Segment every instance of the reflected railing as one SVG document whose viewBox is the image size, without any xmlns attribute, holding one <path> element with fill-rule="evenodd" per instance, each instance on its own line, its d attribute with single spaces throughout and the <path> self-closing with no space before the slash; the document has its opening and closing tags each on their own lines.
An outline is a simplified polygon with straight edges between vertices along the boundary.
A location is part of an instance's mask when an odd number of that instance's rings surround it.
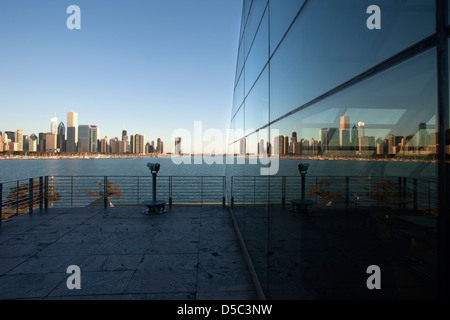
<svg viewBox="0 0 450 320">
<path fill-rule="evenodd" d="M 432 180 L 402 177 L 371 176 L 367 177 L 357 176 L 307 176 L 305 180 L 305 188 L 306 198 L 314 201 L 317 205 L 330 206 L 371 206 L 375 205 L 397 207 L 401 209 L 410 209 L 428 214 L 437 215 L 437 182 Z M 301 195 L 302 181 L 300 176 L 232 176 L 230 205 L 262 205 L 269 204 L 286 206 L 290 204 L 293 199 L 299 199 Z"/>
</svg>

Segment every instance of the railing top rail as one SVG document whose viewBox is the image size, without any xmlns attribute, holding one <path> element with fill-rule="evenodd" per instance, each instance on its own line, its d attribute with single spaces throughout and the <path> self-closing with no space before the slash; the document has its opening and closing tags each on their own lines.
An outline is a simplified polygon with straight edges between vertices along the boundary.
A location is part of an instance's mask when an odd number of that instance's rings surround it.
<svg viewBox="0 0 450 320">
<path fill-rule="evenodd" d="M 13 183 L 17 183 L 17 181 L 29 181 L 29 179 L 38 179 L 44 176 L 34 176 L 36 177 L 22 178 L 13 180 L 1 181 L 0 180 L 0 184 Z"/>
</svg>

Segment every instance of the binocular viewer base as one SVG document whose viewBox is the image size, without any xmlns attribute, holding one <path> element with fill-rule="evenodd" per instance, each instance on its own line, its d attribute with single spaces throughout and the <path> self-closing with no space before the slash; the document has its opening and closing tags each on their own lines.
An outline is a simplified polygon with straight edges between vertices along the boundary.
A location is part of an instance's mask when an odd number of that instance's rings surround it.
<svg viewBox="0 0 450 320">
<path fill-rule="evenodd" d="M 146 213 L 148 214 L 153 213 L 165 213 L 165 206 L 166 202 L 165 201 L 157 200 L 147 200 L 142 203 L 142 204 L 146 206 L 147 206 L 148 209 Z"/>
</svg>

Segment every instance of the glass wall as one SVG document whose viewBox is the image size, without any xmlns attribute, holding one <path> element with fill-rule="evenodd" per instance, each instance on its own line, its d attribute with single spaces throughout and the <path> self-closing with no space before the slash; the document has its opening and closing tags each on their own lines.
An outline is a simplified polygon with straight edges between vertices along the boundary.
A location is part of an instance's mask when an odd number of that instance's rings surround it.
<svg viewBox="0 0 450 320">
<path fill-rule="evenodd" d="M 374 9 L 370 1 L 333 0 L 285 1 L 268 1 L 244 0 L 241 39 L 238 52 L 236 82 L 232 114 L 231 129 L 243 128 L 229 146 L 245 160 L 227 166 L 227 173 L 231 186 L 232 209 L 266 298 L 271 299 L 429 299 L 438 297 L 438 230 L 438 155 L 439 135 L 438 118 L 440 78 L 438 72 L 438 60 L 436 20 L 437 1 L 419 0 L 392 1 L 380 0 Z M 380 269 L 382 288 L 370 288 L 368 270 L 374 266 Z M 271 156 L 271 165 L 277 163 L 277 170 L 270 175 L 263 174 L 261 168 L 268 166 L 262 158 Z"/>
</svg>

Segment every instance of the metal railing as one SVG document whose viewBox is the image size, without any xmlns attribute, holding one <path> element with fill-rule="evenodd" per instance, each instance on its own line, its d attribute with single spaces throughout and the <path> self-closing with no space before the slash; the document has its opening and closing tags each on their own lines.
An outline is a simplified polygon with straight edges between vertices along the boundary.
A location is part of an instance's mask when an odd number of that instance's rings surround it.
<svg viewBox="0 0 450 320">
<path fill-rule="evenodd" d="M 43 176 L 0 183 L 0 221 L 25 213 L 33 213 L 34 210 L 52 207 L 119 206 L 139 205 L 151 198 L 153 183 L 151 176 Z M 276 204 L 284 206 L 300 196 L 302 185 L 300 176 L 232 176 L 227 191 L 227 178 L 223 176 L 157 176 L 157 199 L 166 201 L 170 207 L 174 204 L 212 204 L 225 206 L 228 202 L 231 206 L 240 205 Z M 306 197 L 321 205 L 335 206 L 386 205 L 413 209 L 432 214 L 437 214 L 437 183 L 430 180 L 399 177 L 323 176 L 307 176 L 305 180 Z"/>
<path fill-rule="evenodd" d="M 151 199 L 153 183 L 152 177 L 146 176 L 46 176 L 42 177 L 12 181 L 0 183 L 0 221 L 24 213 L 31 213 L 38 208 L 61 207 L 109 206 L 141 205 L 143 201 Z M 198 204 L 205 205 L 212 204 L 226 206 L 226 177 L 222 176 L 158 176 L 156 181 L 157 187 L 157 199 L 166 201 L 170 207 L 174 204 Z"/>
</svg>

